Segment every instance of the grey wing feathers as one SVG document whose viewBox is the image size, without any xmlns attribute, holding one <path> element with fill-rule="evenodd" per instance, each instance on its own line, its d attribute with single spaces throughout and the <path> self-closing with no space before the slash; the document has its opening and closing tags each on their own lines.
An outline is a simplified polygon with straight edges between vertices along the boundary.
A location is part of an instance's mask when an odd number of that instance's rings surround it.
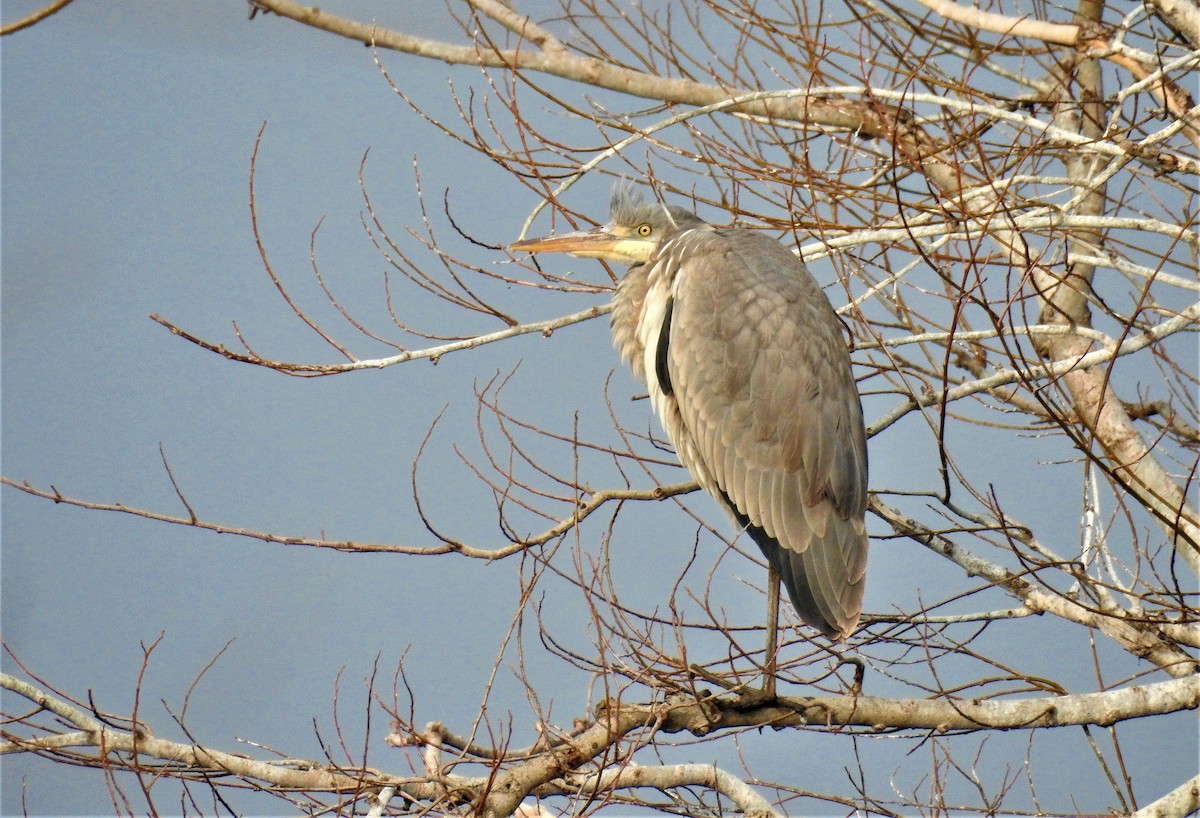
<svg viewBox="0 0 1200 818">
<path fill-rule="evenodd" d="M 746 528 L 778 571 L 800 616 L 832 638 L 848 636 L 857 625 L 863 595 L 867 541 L 864 528 L 867 468 L 861 409 L 840 324 L 827 299 L 798 258 L 770 238 L 743 231 L 715 231 L 693 245 L 674 282 L 668 357 L 669 376 L 686 442 L 674 441 L 683 460 L 709 492 L 725 501 L 738 524 Z"/>
</svg>

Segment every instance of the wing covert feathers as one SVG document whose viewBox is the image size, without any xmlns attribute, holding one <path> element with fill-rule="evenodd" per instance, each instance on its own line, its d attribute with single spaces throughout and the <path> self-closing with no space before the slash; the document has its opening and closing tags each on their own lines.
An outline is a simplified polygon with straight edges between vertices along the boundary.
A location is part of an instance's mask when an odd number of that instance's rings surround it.
<svg viewBox="0 0 1200 818">
<path fill-rule="evenodd" d="M 857 626 L 863 595 L 867 548 L 865 525 L 867 462 L 861 407 L 839 318 L 801 261 L 776 241 L 748 230 L 690 229 L 665 244 L 645 266 L 634 269 L 620 287 L 638 300 L 614 310 L 614 338 L 624 357 L 648 383 L 653 403 L 684 465 L 750 535 L 779 574 L 800 617 L 834 640 L 848 636 Z M 633 316 L 638 315 L 636 331 L 617 323 Z"/>
</svg>

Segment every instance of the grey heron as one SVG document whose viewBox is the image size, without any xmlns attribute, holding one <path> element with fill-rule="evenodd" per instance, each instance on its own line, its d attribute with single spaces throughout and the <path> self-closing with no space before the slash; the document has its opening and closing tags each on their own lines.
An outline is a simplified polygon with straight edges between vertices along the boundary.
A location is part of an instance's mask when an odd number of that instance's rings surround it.
<svg viewBox="0 0 1200 818">
<path fill-rule="evenodd" d="M 609 223 L 598 228 L 520 241 L 510 249 L 534 252 L 560 252 L 630 264 L 617 286 L 611 319 L 613 339 L 622 359 L 647 386 L 652 404 L 680 459 L 697 481 L 757 543 L 802 620 L 837 642 L 857 629 L 863 596 L 868 544 L 864 520 L 867 501 L 867 449 L 861 405 L 840 320 L 819 285 L 796 254 L 757 230 L 712 226 L 685 209 L 649 201 L 622 185 L 612 194 Z M 773 663 L 774 633 L 768 653 Z"/>
</svg>

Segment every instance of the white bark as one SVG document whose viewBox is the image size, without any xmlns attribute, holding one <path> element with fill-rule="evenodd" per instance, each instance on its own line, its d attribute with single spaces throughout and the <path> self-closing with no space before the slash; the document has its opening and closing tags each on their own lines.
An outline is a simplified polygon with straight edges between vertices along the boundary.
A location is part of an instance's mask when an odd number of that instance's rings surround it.
<svg viewBox="0 0 1200 818">
<path fill-rule="evenodd" d="M 1186 816 L 1195 814 L 1200 808 L 1200 776 L 1197 776 L 1161 798 L 1131 814 L 1131 818 L 1182 818 Z"/>
</svg>

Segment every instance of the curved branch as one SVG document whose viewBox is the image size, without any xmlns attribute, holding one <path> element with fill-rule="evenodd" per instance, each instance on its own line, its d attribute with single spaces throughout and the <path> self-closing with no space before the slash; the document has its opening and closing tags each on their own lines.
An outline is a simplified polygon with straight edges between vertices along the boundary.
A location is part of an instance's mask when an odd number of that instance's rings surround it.
<svg viewBox="0 0 1200 818">
<path fill-rule="evenodd" d="M 660 486 L 645 490 L 612 489 L 593 492 L 586 500 L 579 503 L 575 513 L 545 531 L 500 548 L 492 549 L 474 547 L 454 540 L 444 540 L 442 544 L 429 546 L 411 546 L 283 535 L 252 529 L 230 526 L 200 519 L 191 514 L 186 518 L 115 503 L 99 503 L 65 496 L 52 486 L 48 491 L 0 475 L 0 483 L 39 498 L 88 510 L 116 512 L 161 522 L 284 545 L 298 545 L 351 553 L 391 553 L 428 556 L 456 553 L 464 556 L 492 561 L 518 553 L 529 547 L 543 544 L 563 535 L 602 507 L 610 503 L 632 500 L 659 500 L 697 490 L 699 485 L 692 481 Z"/>
<path fill-rule="evenodd" d="M 74 0 L 55 0 L 46 6 L 19 20 L 0 26 L 0 36 L 4 36 L 34 25 L 61 10 Z"/>
<path fill-rule="evenodd" d="M 450 543 L 437 546 L 407 546 L 279 535 L 267 532 L 215 523 L 193 517 L 180 517 L 124 505 L 119 503 L 99 503 L 65 496 L 52 486 L 49 490 L 39 489 L 26 482 L 19 482 L 0 475 L 0 483 L 33 496 L 84 509 L 121 513 L 161 522 L 280 544 L 305 546 L 357 553 L 395 553 L 428 555 L 458 552 L 468 556 L 493 559 L 511 552 L 511 547 L 494 551 Z"/>
<path fill-rule="evenodd" d="M 746 781 L 714 765 L 706 764 L 677 764 L 658 766 L 621 766 L 609 768 L 597 773 L 572 777 L 567 779 L 577 791 L 593 794 L 622 789 L 647 787 L 665 791 L 672 788 L 698 786 L 717 792 L 731 800 L 744 818 L 777 818 L 780 814 L 756 791 Z"/>
</svg>

